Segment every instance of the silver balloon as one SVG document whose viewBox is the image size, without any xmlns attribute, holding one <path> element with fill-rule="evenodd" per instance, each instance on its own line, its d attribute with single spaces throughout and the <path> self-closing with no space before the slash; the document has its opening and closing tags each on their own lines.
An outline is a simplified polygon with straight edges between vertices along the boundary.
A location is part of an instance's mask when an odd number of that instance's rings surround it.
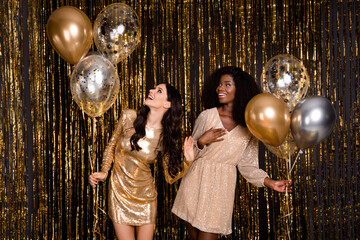
<svg viewBox="0 0 360 240">
<path fill-rule="evenodd" d="M 299 148 L 304 149 L 312 146 L 322 141 L 332 133 L 333 129 L 336 119 L 336 115 L 335 110 L 333 106 L 329 100 L 323 97 L 319 96 L 315 96 L 313 97 L 308 97 L 300 101 L 296 106 L 291 114 L 291 131 L 293 135 L 295 142 Z"/>
<path fill-rule="evenodd" d="M 136 46 L 140 41 L 141 32 L 140 30 L 140 26 L 137 15 L 130 6 L 122 3 L 115 3 L 108 6 L 100 12 L 95 21 L 94 26 L 94 41 L 97 48 L 100 52 L 114 64 L 118 63 L 132 53 Z"/>
<path fill-rule="evenodd" d="M 300 100 L 304 98 L 307 92 L 309 85 L 309 77 L 307 71 L 302 62 L 298 59 L 288 54 L 282 54 L 274 57 L 269 60 L 265 65 L 263 72 L 261 76 L 260 84 L 264 92 L 270 93 L 282 98 L 288 105 L 290 112 Z"/>
<path fill-rule="evenodd" d="M 71 76 L 70 86 L 73 99 L 85 113 L 92 117 L 99 117 L 109 109 L 115 101 L 118 95 L 120 87 L 120 83 L 116 69 L 110 61 L 101 55 L 92 54 L 82 59 L 76 66 Z"/>
</svg>

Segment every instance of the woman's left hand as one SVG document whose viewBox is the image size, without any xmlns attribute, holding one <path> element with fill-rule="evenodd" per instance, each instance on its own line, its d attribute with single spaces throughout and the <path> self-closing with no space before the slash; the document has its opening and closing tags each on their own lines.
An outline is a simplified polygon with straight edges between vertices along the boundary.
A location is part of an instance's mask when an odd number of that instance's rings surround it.
<svg viewBox="0 0 360 240">
<path fill-rule="evenodd" d="M 291 192 L 292 190 L 291 184 L 291 180 L 273 180 L 269 178 L 265 178 L 264 183 L 264 185 L 276 191 L 281 192 Z"/>
<path fill-rule="evenodd" d="M 184 155 L 187 161 L 190 162 L 194 160 L 194 152 L 193 148 L 194 142 L 191 136 L 187 137 L 186 136 L 184 143 Z"/>
</svg>

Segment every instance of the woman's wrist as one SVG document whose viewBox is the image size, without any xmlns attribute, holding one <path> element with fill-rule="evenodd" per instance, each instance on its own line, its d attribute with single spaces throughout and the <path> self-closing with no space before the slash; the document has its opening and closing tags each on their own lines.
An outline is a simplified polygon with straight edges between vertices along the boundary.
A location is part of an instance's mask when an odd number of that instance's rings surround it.
<svg viewBox="0 0 360 240">
<path fill-rule="evenodd" d="M 202 143 L 200 139 L 197 141 L 197 144 L 198 148 L 203 149 L 205 145 L 205 144 Z"/>
<path fill-rule="evenodd" d="M 272 189 L 274 188 L 273 184 L 274 180 L 273 180 L 268 177 L 267 176 L 264 180 L 264 185 Z"/>
<path fill-rule="evenodd" d="M 108 175 L 108 171 L 105 171 L 101 170 L 103 171 L 99 171 L 104 174 L 105 178 L 106 179 Z"/>
</svg>

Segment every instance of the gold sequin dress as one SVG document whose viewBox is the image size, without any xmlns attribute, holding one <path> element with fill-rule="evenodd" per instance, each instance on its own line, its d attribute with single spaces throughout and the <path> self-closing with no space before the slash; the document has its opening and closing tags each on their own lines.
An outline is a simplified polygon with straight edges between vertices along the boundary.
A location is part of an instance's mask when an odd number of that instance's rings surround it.
<svg viewBox="0 0 360 240">
<path fill-rule="evenodd" d="M 226 235 L 232 233 L 232 219 L 237 173 L 237 169 L 246 180 L 259 187 L 263 187 L 264 179 L 269 175 L 258 167 L 258 141 L 251 135 L 247 129 L 239 125 L 226 134 L 223 141 L 213 143 L 201 149 L 196 146 L 197 141 L 202 134 L 212 127 L 217 128 L 223 128 L 219 113 L 215 107 L 204 111 L 200 114 L 196 122 L 193 132 L 193 136 L 195 143 L 195 160 L 182 180 L 172 210 L 173 213 L 201 231 Z"/>
<path fill-rule="evenodd" d="M 150 166 L 156 159 L 159 149 L 159 140 L 161 137 L 162 129 L 155 129 L 146 127 L 146 136 L 138 141 L 139 146 L 143 149 L 139 151 L 131 151 L 130 139 L 134 132 L 133 123 L 137 116 L 136 110 L 125 110 L 122 114 L 111 138 L 105 150 L 101 171 L 107 173 L 111 168 L 111 175 L 109 181 L 108 206 L 109 211 L 108 213 L 111 220 L 117 223 L 135 226 L 142 226 L 140 225 L 155 223 L 157 203 L 157 193 L 155 188 L 154 181 L 151 171 Z M 163 162 L 165 178 L 167 182 L 172 183 L 184 175 L 190 163 L 184 162 L 183 171 L 178 174 L 175 178 L 171 178 L 167 171 L 167 157 Z"/>
</svg>

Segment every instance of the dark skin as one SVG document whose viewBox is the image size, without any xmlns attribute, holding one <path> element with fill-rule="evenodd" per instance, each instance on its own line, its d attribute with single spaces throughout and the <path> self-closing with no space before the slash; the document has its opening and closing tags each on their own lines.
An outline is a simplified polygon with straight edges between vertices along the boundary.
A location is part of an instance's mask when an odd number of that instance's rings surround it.
<svg viewBox="0 0 360 240">
<path fill-rule="evenodd" d="M 223 75 L 220 80 L 218 88 L 216 90 L 219 98 L 219 102 L 223 105 L 217 108 L 223 128 L 211 128 L 208 130 L 198 139 L 197 144 L 199 148 L 203 148 L 206 145 L 210 145 L 211 143 L 223 141 L 224 140 L 223 136 L 235 128 L 238 124 L 234 121 L 232 113 L 233 111 L 233 102 L 235 98 L 235 92 L 236 90 L 235 83 L 230 75 Z M 291 192 L 291 180 L 274 180 L 267 177 L 264 180 L 264 185 L 276 191 L 281 192 Z M 205 232 L 201 231 L 190 224 L 191 223 L 186 222 L 190 234 L 191 240 L 216 240 L 219 234 Z M 244 131 L 247 129 L 242 127 Z"/>
</svg>

